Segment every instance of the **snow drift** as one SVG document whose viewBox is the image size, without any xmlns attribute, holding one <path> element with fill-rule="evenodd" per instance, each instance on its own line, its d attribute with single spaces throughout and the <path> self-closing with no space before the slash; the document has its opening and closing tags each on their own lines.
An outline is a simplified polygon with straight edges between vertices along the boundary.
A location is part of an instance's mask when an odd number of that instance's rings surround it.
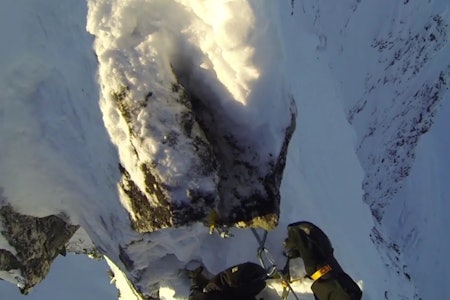
<svg viewBox="0 0 450 300">
<path fill-rule="evenodd" d="M 107 258 L 122 299 L 158 298 L 186 298 L 189 282 L 178 272 L 193 260 L 200 260 L 212 273 L 243 260 L 255 260 L 256 243 L 246 229 L 229 228 L 235 237 L 227 241 L 208 233 L 209 217 L 217 215 L 215 225 L 245 227 L 252 226 L 271 229 L 267 243 L 278 262 L 283 260 L 281 247 L 285 225 L 300 218 L 313 221 L 329 234 L 339 260 L 364 289 L 365 299 L 413 299 L 435 297 L 435 283 L 420 274 L 434 256 L 437 269 L 443 271 L 447 264 L 440 258 L 449 248 L 448 242 L 429 249 L 430 240 L 435 245 L 441 239 L 427 236 L 429 229 L 447 228 L 445 220 L 445 166 L 446 144 L 435 141 L 445 140 L 448 124 L 443 116 L 448 109 L 449 65 L 447 4 L 443 1 L 347 1 L 332 4 L 319 1 L 279 1 L 241 0 L 220 2 L 172 0 L 86 1 L 35 2 L 3 0 L 0 11 L 0 34 L 9 46 L 0 48 L 0 204 L 4 213 L 0 218 L 0 277 L 19 285 L 25 293 L 44 278 L 54 257 L 68 249 L 83 253 L 99 253 Z M 25 251 L 26 243 L 16 241 L 17 236 L 37 238 L 32 253 Z M 307 281 L 294 286 L 305 299 L 312 298 Z M 428 166 L 427 153 L 434 153 L 443 166 Z M 274 282 L 266 291 L 266 299 L 275 298 L 278 287 Z M 432 194 L 434 206 L 420 211 L 428 194 Z M 433 182 L 421 180 L 421 171 L 435 175 Z M 66 242 L 79 225 L 78 237 Z M 29 262 L 37 252 L 38 268 Z M 445 288 L 437 294 L 441 298 L 448 294 Z M 411 197 L 417 190 L 423 197 Z"/>
</svg>

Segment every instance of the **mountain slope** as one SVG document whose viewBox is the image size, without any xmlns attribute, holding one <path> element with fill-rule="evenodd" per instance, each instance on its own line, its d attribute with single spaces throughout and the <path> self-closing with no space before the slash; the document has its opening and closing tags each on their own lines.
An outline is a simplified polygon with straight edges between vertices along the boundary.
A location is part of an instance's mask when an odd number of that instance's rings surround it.
<svg viewBox="0 0 450 300">
<path fill-rule="evenodd" d="M 230 228 L 233 237 L 227 240 L 208 233 L 207 218 L 213 210 L 219 214 L 219 225 L 257 226 L 271 228 L 267 245 L 279 266 L 283 264 L 282 247 L 286 224 L 303 219 L 315 222 L 331 237 L 337 257 L 347 272 L 363 287 L 365 299 L 390 299 L 445 298 L 445 276 L 423 278 L 422 270 L 430 268 L 444 275 L 447 264 L 442 254 L 450 247 L 445 235 L 448 168 L 448 93 L 449 59 L 446 2 L 402 1 L 345 1 L 336 5 L 319 1 L 228 1 L 215 6 L 203 1 L 90 1 L 83 3 L 68 0 L 56 3 L 17 1 L 4 1 L 0 10 L 0 35 L 10 43 L 0 49 L 1 70 L 0 75 L 0 203 L 3 208 L 11 206 L 19 215 L 32 215 L 36 221 L 49 216 L 83 228 L 88 236 L 69 242 L 69 249 L 89 253 L 97 251 L 106 256 L 123 300 L 156 297 L 186 299 L 189 281 L 178 272 L 194 259 L 200 261 L 213 273 L 245 260 L 254 261 L 257 244 L 248 229 Z M 20 258 L 21 251 L 5 236 L 10 221 L 1 217 L 0 255 Z M 1 277 L 19 285 L 27 280 L 23 269 L 14 263 L 2 268 Z M 306 299 L 312 299 L 308 281 L 295 284 L 295 290 Z M 276 282 L 267 289 L 266 299 L 276 298 Z"/>
<path fill-rule="evenodd" d="M 421 146 L 422 142 L 436 137 L 427 137 L 429 129 L 433 130 L 436 116 L 440 114 L 437 132 L 448 131 L 448 124 L 443 119 L 442 106 L 448 106 L 448 95 L 450 64 L 448 36 L 449 28 L 448 4 L 443 1 L 406 1 L 395 3 L 388 1 L 349 1 L 348 6 L 340 5 L 333 7 L 323 4 L 303 7 L 306 14 L 313 18 L 312 27 L 322 41 L 320 51 L 329 58 L 329 65 L 340 87 L 348 119 L 357 134 L 356 151 L 365 174 L 363 182 L 364 200 L 370 207 L 376 221 L 371 236 L 387 264 L 406 281 L 413 281 L 419 294 L 402 297 L 427 299 L 434 297 L 435 292 L 429 278 L 424 279 L 418 270 L 434 265 L 445 266 L 440 254 L 447 243 L 443 242 L 436 248 L 430 246 L 430 240 L 437 239 L 443 235 L 430 228 L 442 228 L 442 220 L 435 208 L 445 206 L 444 196 L 447 192 L 441 187 L 447 176 L 439 176 L 448 164 L 445 157 L 440 156 L 440 167 L 435 163 L 431 170 L 420 161 L 446 145 L 444 136 L 440 136 L 434 147 Z M 387 297 L 401 296 L 403 292 L 394 290 L 387 293 Z M 427 179 L 422 183 L 422 176 L 435 178 L 432 185 Z M 417 162 L 418 150 L 423 148 L 421 158 Z M 440 290 L 439 294 L 443 296 L 449 292 Z M 417 198 L 418 189 L 424 196 Z"/>
</svg>

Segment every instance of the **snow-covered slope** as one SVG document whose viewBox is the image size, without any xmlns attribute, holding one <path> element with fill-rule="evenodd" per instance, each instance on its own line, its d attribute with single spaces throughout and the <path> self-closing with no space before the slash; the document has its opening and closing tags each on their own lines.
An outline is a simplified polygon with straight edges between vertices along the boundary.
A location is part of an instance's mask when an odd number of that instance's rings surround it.
<svg viewBox="0 0 450 300">
<path fill-rule="evenodd" d="M 402 266 L 404 275 L 408 274 L 416 284 L 422 299 L 446 298 L 450 292 L 447 286 L 448 278 L 447 265 L 445 255 L 449 251 L 450 247 L 448 236 L 449 221 L 447 216 L 449 209 L 448 198 L 450 193 L 448 183 L 450 162 L 448 154 L 450 150 L 449 134 L 450 95 L 447 94 L 444 102 L 435 119 L 432 127 L 428 133 L 422 137 L 416 151 L 415 159 L 409 176 L 404 181 L 403 188 L 395 197 L 385 215 L 384 227 L 386 232 L 395 243 L 399 245 L 399 249 L 403 255 L 403 262 L 407 267 Z M 434 272 L 437 276 L 424 276 L 427 270 Z"/>
<path fill-rule="evenodd" d="M 0 120 L 2 129 L 0 145 L 0 195 L 2 206 L 9 202 L 18 213 L 40 217 L 56 215 L 73 224 L 81 225 L 87 229 L 95 228 L 96 235 L 91 236 L 98 246 L 106 251 L 116 244 L 112 237 L 120 238 L 121 230 L 113 230 L 114 226 L 128 228 L 129 221 L 126 212 L 120 204 L 116 188 L 119 178 L 118 157 L 104 126 L 98 102 L 98 84 L 96 80 L 97 64 L 92 48 L 93 39 L 85 30 L 87 6 L 74 1 L 51 3 L 44 1 L 4 1 L 1 5 L 1 35 L 4 42 L 0 54 L 1 66 Z M 15 253 L 6 240 L 2 239 L 2 248 Z M 30 232 L 36 235 L 40 232 Z"/>
<path fill-rule="evenodd" d="M 448 4 L 444 1 L 405 1 L 401 2 L 383 1 L 349 1 L 348 6 L 339 4 L 334 7 L 320 2 L 311 6 L 303 4 L 304 13 L 311 18 L 312 29 L 319 35 L 321 57 L 328 57 L 329 66 L 340 88 L 347 117 L 357 135 L 356 151 L 365 174 L 363 182 L 364 200 L 370 207 L 376 221 L 373 230 L 372 237 L 388 265 L 393 266 L 393 270 L 417 286 L 418 297 L 426 299 L 448 295 L 449 291 L 444 288 L 435 296 L 436 281 L 430 278 L 423 278 L 420 271 L 434 266 L 439 269 L 438 274 L 445 274 L 445 264 L 441 254 L 447 246 L 446 239 L 435 244 L 440 246 L 428 248 L 434 239 L 440 240 L 445 234 L 436 228 L 445 228 L 441 214 L 445 209 L 445 198 L 448 194 L 444 187 L 448 177 L 438 175 L 448 168 L 448 158 L 439 155 L 439 161 L 431 165 L 421 161 L 446 149 L 446 133 L 449 129 L 444 107 L 448 105 L 447 91 L 450 84 L 450 48 L 448 40 L 449 25 Z M 421 146 L 423 134 L 429 140 L 437 141 L 434 147 Z M 435 117 L 439 114 L 438 128 L 434 129 Z M 389 291 L 386 297 L 393 297 L 397 291 Z M 436 132 L 429 137 L 425 134 L 431 129 Z"/>
<path fill-rule="evenodd" d="M 274 181 L 278 183 L 285 163 L 276 157 L 288 149 L 281 190 L 279 226 L 270 232 L 267 246 L 280 266 L 284 263 L 281 246 L 288 223 L 304 219 L 317 223 L 329 235 L 342 266 L 364 288 L 364 299 L 422 299 L 443 298 L 450 293 L 445 287 L 447 262 L 443 258 L 450 246 L 445 232 L 448 191 L 448 98 L 445 93 L 449 80 L 448 14 L 446 1 L 344 1 L 332 4 L 324 1 L 282 1 L 240 0 L 221 2 L 171 0 L 134 1 L 16 1 L 0 3 L 0 35 L 7 46 L 0 46 L 0 205 L 10 204 L 18 213 L 42 217 L 57 215 L 68 223 L 82 226 L 91 241 L 70 244 L 70 249 L 91 253 L 91 242 L 107 257 L 123 300 L 158 294 L 164 299 L 187 298 L 189 281 L 179 270 L 192 260 L 200 260 L 213 273 L 245 260 L 254 261 L 257 244 L 248 229 L 230 229 L 234 236 L 226 240 L 208 233 L 208 228 L 200 223 L 147 233 L 161 227 L 184 224 L 173 212 L 183 213 L 184 220 L 202 220 L 213 207 L 229 217 L 242 202 L 251 207 L 261 204 L 245 186 L 246 179 L 257 178 L 279 165 Z M 19 253 L 4 236 L 6 225 L 1 224 L 0 248 L 11 256 Z M 168 188 L 160 193 L 143 166 L 152 167 Z M 18 269 L 2 269 L 1 277 L 16 283 L 24 282 Z M 294 286 L 304 299 L 313 299 L 307 280 Z M 213 157 L 219 157 L 220 162 L 239 160 L 238 168 L 217 169 Z M 297 109 L 296 130 L 287 149 L 287 139 L 295 114 L 292 98 Z M 221 151 L 204 144 L 216 138 Z M 192 110 L 190 106 L 197 101 L 208 110 Z M 267 289 L 264 299 L 277 299 L 272 289 Z M 171 201 L 161 202 L 154 194 L 163 194 Z M 177 209 L 188 202 L 195 211 Z M 218 184 L 225 174 L 235 178 Z M 249 177 L 235 177 L 244 170 Z M 255 189 L 267 192 L 267 184 Z M 279 284 L 271 283 L 270 288 L 279 289 Z M 217 193 L 226 201 L 217 200 Z"/>
</svg>

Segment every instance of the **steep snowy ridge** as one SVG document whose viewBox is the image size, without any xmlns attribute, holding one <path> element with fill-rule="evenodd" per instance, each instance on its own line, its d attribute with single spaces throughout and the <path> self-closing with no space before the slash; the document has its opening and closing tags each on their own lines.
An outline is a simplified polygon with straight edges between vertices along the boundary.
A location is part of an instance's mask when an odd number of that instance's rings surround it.
<svg viewBox="0 0 450 300">
<path fill-rule="evenodd" d="M 448 128 L 450 68 L 448 1 L 403 0 L 283 1 L 241 0 L 219 1 L 183 0 L 91 0 L 85 1 L 5 0 L 0 3 L 0 36 L 7 46 L 0 49 L 0 211 L 0 277 L 28 289 L 42 280 L 55 257 L 67 251 L 105 257 L 112 271 L 111 279 L 120 290 L 120 299 L 187 299 L 190 282 L 182 271 L 191 261 L 200 261 L 212 274 L 243 261 L 256 261 L 257 242 L 248 229 L 228 228 L 233 235 L 229 240 L 210 234 L 204 223 L 214 210 L 224 223 L 271 228 L 266 245 L 280 267 L 285 261 L 281 250 L 287 224 L 304 218 L 318 224 L 330 236 L 338 260 L 364 290 L 364 300 L 444 299 L 449 294 L 446 255 L 450 251 L 448 205 L 450 169 Z M 309 279 L 293 284 L 301 299 L 313 299 Z M 282 285 L 272 281 L 263 296 L 265 300 L 277 299 Z M 33 257 L 39 253 L 42 266 L 33 270 Z M 83 228 L 67 243 L 75 228 L 68 223 Z M 39 275 L 31 281 L 29 269 Z M 28 248 L 27 239 L 39 240 Z M 19 242 L 8 233 L 22 236 Z"/>
<path fill-rule="evenodd" d="M 446 283 L 449 279 L 447 260 L 444 254 L 450 252 L 450 244 L 446 236 L 448 236 L 449 220 L 447 216 L 449 209 L 448 197 L 449 191 L 447 175 L 448 175 L 450 163 L 448 155 L 450 148 L 449 124 L 450 96 L 448 92 L 439 111 L 434 119 L 434 123 L 429 132 L 422 137 L 416 149 L 416 156 L 409 176 L 403 181 L 404 188 L 400 190 L 384 217 L 384 223 L 389 224 L 385 230 L 399 246 L 406 268 L 404 269 L 416 283 L 422 299 L 446 298 L 450 291 Z M 440 276 L 422 276 L 423 270 L 431 269 Z M 433 288 L 436 286 L 444 287 L 439 289 Z"/>
<path fill-rule="evenodd" d="M 406 202 L 397 194 L 402 190 L 414 164 L 418 145 L 422 136 L 430 130 L 446 96 L 450 81 L 450 47 L 448 39 L 450 17 L 444 1 L 405 1 L 401 2 L 381 1 L 348 1 L 347 6 L 339 4 L 335 7 L 319 2 L 307 6 L 302 1 L 304 13 L 310 17 L 312 30 L 316 33 L 320 41 L 318 49 L 328 58 L 330 68 L 340 82 L 349 121 L 358 135 L 356 150 L 365 173 L 363 184 L 364 200 L 371 208 L 376 224 L 372 233 L 372 237 L 387 265 L 394 266 L 393 271 L 418 286 L 416 294 L 403 297 L 417 298 L 432 294 L 427 285 L 413 276 L 410 264 L 414 264 L 414 251 L 407 246 L 412 242 L 406 236 L 423 235 L 420 228 L 401 229 L 393 216 L 402 216 L 405 211 L 415 211 L 408 205 L 415 206 L 417 201 Z M 386 292 L 386 298 L 402 295 L 401 291 Z M 329 23 L 333 14 L 341 16 L 333 24 Z M 416 249 L 424 246 L 426 238 L 414 245 Z M 384 220 L 387 210 L 390 217 Z"/>
<path fill-rule="evenodd" d="M 361 130 L 361 123 L 357 119 L 373 120 L 364 125 L 367 129 L 361 132 L 358 153 L 366 173 L 363 185 L 365 192 L 364 199 L 370 206 L 379 226 L 374 227 L 372 237 L 386 258 L 386 263 L 393 266 L 397 273 L 404 276 L 405 280 L 416 282 L 418 291 L 414 298 L 423 297 L 431 293 L 425 283 L 421 283 L 411 272 L 411 265 L 416 262 L 409 258 L 411 253 L 403 239 L 398 240 L 398 232 L 402 231 L 406 235 L 411 233 L 391 226 L 392 220 L 383 220 L 386 210 L 391 214 L 400 206 L 392 203 L 398 201 L 396 195 L 404 186 L 404 181 L 409 175 L 415 159 L 417 146 L 422 135 L 429 131 L 445 97 L 449 85 L 450 67 L 450 60 L 448 40 L 448 15 L 431 14 L 427 17 L 414 19 L 414 25 L 400 17 L 394 21 L 395 26 L 382 38 L 375 39 L 372 45 L 379 53 L 378 60 L 385 70 L 379 75 L 367 74 L 364 94 L 358 102 L 349 112 L 349 121 Z M 386 295 L 391 298 L 394 293 L 391 292 Z M 414 205 L 413 201 L 408 205 Z"/>
<path fill-rule="evenodd" d="M 21 216 L 22 222 L 40 225 L 47 224 L 38 218 L 53 219 L 52 215 L 61 217 L 67 222 L 87 228 L 96 228 L 96 234 L 90 237 L 99 246 L 106 250 L 113 243 L 109 237 L 114 227 L 129 223 L 114 190 L 117 178 L 114 168 L 117 164 L 117 158 L 104 126 L 98 104 L 98 90 L 95 78 L 96 62 L 91 46 L 94 39 L 85 31 L 86 7 L 73 2 L 53 4 L 45 1 L 4 1 L 1 5 L 0 32 L 8 47 L 1 47 L 0 114 L 2 133 L 0 137 L 0 196 L 2 206 L 8 204 Z M 33 264 L 32 256 L 57 250 L 44 248 L 51 244 L 43 238 L 53 239 L 58 230 L 51 226 L 34 226 L 25 235 L 16 229 L 12 230 L 22 238 L 27 238 L 27 234 L 41 241 L 31 254 L 25 250 L 18 249 L 13 253 L 33 255 L 19 258 L 25 262 Z M 16 271 L 15 275 L 5 278 L 16 283 L 32 278 L 25 278 L 27 265 L 19 270 L 8 269 L 7 273 Z M 14 243 L 2 239 L 2 248 L 10 249 Z M 43 280 L 42 276 L 25 284 L 27 288 Z M 56 255 L 42 254 L 53 260 Z M 6 231 L 9 227 L 2 225 L 2 231 Z M 109 223 L 109 219 L 114 219 L 115 225 Z M 108 224 L 99 222 L 102 217 Z M 58 250 L 62 250 L 61 245 L 57 245 Z M 36 217 L 31 220 L 27 216 Z"/>
<path fill-rule="evenodd" d="M 450 59 L 447 53 L 449 48 L 447 38 L 448 24 L 440 15 L 434 15 L 424 22 L 423 28 L 419 27 L 417 32 L 412 32 L 410 27 L 400 26 L 396 32 L 389 32 L 387 40 L 377 38 L 372 45 L 380 54 L 378 62 L 384 66 L 384 73 L 380 76 L 372 77 L 368 76 L 365 84 L 367 88 L 361 99 L 349 112 L 349 120 L 358 127 L 358 114 L 372 114 L 373 118 L 361 139 L 358 151 L 362 155 L 368 155 L 362 165 L 368 170 L 363 185 L 366 192 L 364 200 L 370 205 L 377 221 L 381 222 L 384 213 L 384 209 L 401 186 L 401 180 L 408 176 L 414 157 L 414 153 L 420 136 L 428 131 L 433 123 L 433 119 L 437 110 L 449 85 L 450 67 Z M 380 153 L 373 153 L 376 144 L 384 146 L 376 148 Z M 423 72 L 429 73 L 424 76 Z"/>
</svg>

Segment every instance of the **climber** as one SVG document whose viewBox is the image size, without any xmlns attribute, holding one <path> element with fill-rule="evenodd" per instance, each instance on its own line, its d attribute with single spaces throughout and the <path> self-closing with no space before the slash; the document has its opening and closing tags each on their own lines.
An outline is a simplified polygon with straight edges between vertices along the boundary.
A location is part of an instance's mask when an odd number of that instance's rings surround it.
<svg viewBox="0 0 450 300">
<path fill-rule="evenodd" d="M 284 243 L 285 253 L 288 258 L 293 258 L 302 257 L 308 277 L 314 281 L 311 287 L 316 300 L 360 300 L 362 296 L 362 292 L 358 286 L 349 275 L 345 273 L 335 258 L 333 252 L 333 248 L 331 242 L 323 231 L 312 223 L 303 221 L 290 224 L 287 228 L 288 236 Z"/>
<path fill-rule="evenodd" d="M 267 276 L 266 271 L 259 265 L 251 262 L 247 262 L 229 268 L 219 273 L 209 280 L 203 273 L 204 267 L 199 267 L 193 271 L 188 271 L 188 275 L 192 283 L 189 300 L 228 300 L 232 299 L 241 300 L 255 300 L 256 295 L 262 291 L 265 288 Z"/>
</svg>

